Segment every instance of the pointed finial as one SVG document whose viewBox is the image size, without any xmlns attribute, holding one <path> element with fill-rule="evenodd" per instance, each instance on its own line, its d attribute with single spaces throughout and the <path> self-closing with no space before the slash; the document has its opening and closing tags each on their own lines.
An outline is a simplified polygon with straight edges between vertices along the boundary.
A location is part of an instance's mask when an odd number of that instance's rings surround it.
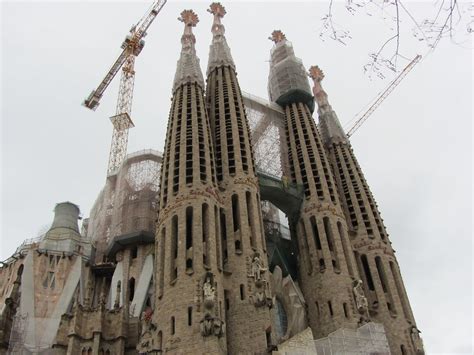
<svg viewBox="0 0 474 355">
<path fill-rule="evenodd" d="M 286 40 L 286 37 L 284 33 L 280 30 L 274 30 L 272 33 L 271 37 L 268 38 L 273 41 L 276 44 L 285 40 Z"/>
<path fill-rule="evenodd" d="M 213 2 L 207 11 L 212 14 L 220 18 L 224 17 L 226 13 L 225 7 L 223 6 L 222 6 L 220 2 Z"/>
<path fill-rule="evenodd" d="M 213 2 L 215 3 L 212 3 L 207 11 L 212 14 L 214 15 L 213 23 L 212 28 L 211 30 L 215 37 L 222 36 L 223 36 L 225 32 L 225 28 L 224 27 L 221 23 L 221 18 L 223 18 L 226 13 L 226 11 L 224 7 L 218 2 Z"/>
<path fill-rule="evenodd" d="M 177 19 L 182 22 L 187 26 L 191 27 L 195 27 L 199 21 L 197 14 L 192 10 L 183 10 L 181 13 L 179 18 Z"/>
<path fill-rule="evenodd" d="M 311 66 L 308 73 L 309 77 L 313 79 L 315 81 L 320 82 L 324 78 L 324 74 L 322 70 L 318 67 L 320 66 Z"/>
<path fill-rule="evenodd" d="M 325 107 L 329 106 L 328 97 L 321 85 L 321 81 L 323 80 L 324 74 L 322 70 L 317 66 L 311 66 L 308 71 L 308 76 L 313 79 L 313 84 L 314 84 L 312 89 L 315 100 L 317 103 L 320 110 L 325 108 Z"/>
</svg>

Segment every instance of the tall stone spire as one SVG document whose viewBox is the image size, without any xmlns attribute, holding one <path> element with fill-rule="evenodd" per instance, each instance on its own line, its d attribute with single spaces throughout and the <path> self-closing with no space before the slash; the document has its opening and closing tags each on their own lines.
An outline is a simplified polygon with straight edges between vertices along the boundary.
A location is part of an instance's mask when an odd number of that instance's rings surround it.
<svg viewBox="0 0 474 355">
<path fill-rule="evenodd" d="M 309 69 L 309 75 L 314 81 L 313 93 L 318 107 L 320 126 L 328 157 L 334 173 L 337 188 L 350 232 L 358 273 L 354 273 L 354 277 L 360 277 L 360 291 L 365 295 L 367 306 L 363 308 L 357 305 L 357 312 L 369 314 L 371 320 L 383 324 L 386 332 L 392 353 L 423 354 L 422 345 L 411 309 L 395 255 L 379 210 L 347 137 L 344 133 L 337 117 L 328 101 L 328 96 L 321 86 L 321 81 L 325 76 L 318 66 L 314 66 Z"/>
<path fill-rule="evenodd" d="M 207 75 L 206 97 L 216 156 L 216 176 L 224 206 L 219 210 L 220 232 L 218 256 L 218 264 L 224 278 L 224 293 L 226 309 L 226 326 L 230 336 L 227 337 L 227 354 L 237 354 L 264 353 L 269 345 L 271 336 L 271 317 L 269 308 L 272 304 L 266 249 L 258 185 L 247 117 L 235 68 L 224 34 L 224 27 L 220 22 L 225 13 L 224 7 L 218 3 L 212 3 L 209 12 L 215 16 L 212 28 L 213 38 L 210 48 L 209 65 Z"/>
<path fill-rule="evenodd" d="M 195 82 L 204 89 L 204 82 L 199 59 L 196 54 L 195 45 L 196 40 L 191 27 L 195 27 L 199 21 L 198 16 L 191 10 L 183 10 L 178 20 L 185 24 L 184 32 L 181 38 L 182 48 L 180 57 L 177 63 L 177 67 L 173 87 L 173 92 L 182 84 L 190 82 Z"/>
<path fill-rule="evenodd" d="M 212 3 L 207 11 L 213 15 L 214 19 L 212 27 L 213 39 L 210 48 L 207 72 L 208 76 L 212 70 L 219 66 L 231 66 L 235 71 L 235 65 L 228 45 L 225 36 L 225 28 L 220 19 L 225 16 L 226 12 L 225 8 L 220 3 L 216 2 L 217 3 Z"/>
<path fill-rule="evenodd" d="M 199 20 L 192 10 L 184 10 L 179 20 L 185 22 L 185 29 L 181 41 L 183 46 L 177 69 L 169 117 L 161 174 L 158 218 L 156 228 L 155 250 L 156 260 L 156 289 L 155 306 L 158 311 L 155 317 L 162 345 L 158 348 L 164 352 L 226 354 L 226 349 L 224 295 L 222 273 L 218 265 L 220 260 L 219 229 L 219 211 L 221 207 L 221 198 L 217 190 L 211 132 L 205 103 L 203 79 L 194 47 L 195 38 L 191 30 Z"/>
<path fill-rule="evenodd" d="M 304 197 L 300 210 L 300 214 L 289 222 L 299 249 L 299 271 L 301 288 L 308 307 L 309 324 L 316 339 L 324 337 L 342 327 L 355 328 L 361 317 L 355 312 L 348 311 L 356 308 L 351 292 L 352 280 L 358 277 L 354 258 L 347 231 L 346 222 L 339 202 L 339 198 L 331 168 L 321 137 L 311 113 L 311 107 L 314 103 L 306 72 L 300 59 L 296 57 L 292 46 L 281 31 L 273 31 L 271 39 L 275 44 L 271 52 L 269 83 L 270 99 L 280 105 L 285 112 L 287 137 L 288 157 L 291 181 L 303 187 Z"/>
<path fill-rule="evenodd" d="M 313 90 L 314 99 L 318 106 L 318 111 L 322 136 L 324 142 L 326 146 L 336 141 L 341 142 L 348 142 L 347 137 L 342 128 L 338 118 L 328 101 L 328 96 L 321 85 L 324 75 L 323 71 L 317 66 L 311 66 L 309 70 L 309 76 L 313 81 L 314 85 L 312 90 Z"/>
</svg>

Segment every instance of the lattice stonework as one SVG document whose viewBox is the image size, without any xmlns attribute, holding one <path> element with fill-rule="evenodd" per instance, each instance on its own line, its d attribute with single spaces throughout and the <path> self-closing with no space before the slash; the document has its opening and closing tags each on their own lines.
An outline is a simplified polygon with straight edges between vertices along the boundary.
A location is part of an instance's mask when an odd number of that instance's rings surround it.
<svg viewBox="0 0 474 355">
<path fill-rule="evenodd" d="M 287 161 L 287 153 L 285 149 L 286 145 L 284 127 L 284 115 L 279 107 L 265 100 L 249 94 L 244 94 L 244 102 L 251 132 L 252 145 L 258 171 L 278 177 L 288 176 Z"/>
</svg>

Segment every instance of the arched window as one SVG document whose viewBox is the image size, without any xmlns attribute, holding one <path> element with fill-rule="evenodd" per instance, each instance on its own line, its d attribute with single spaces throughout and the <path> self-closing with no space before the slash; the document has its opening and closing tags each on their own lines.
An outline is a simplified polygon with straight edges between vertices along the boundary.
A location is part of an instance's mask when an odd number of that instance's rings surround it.
<svg viewBox="0 0 474 355">
<path fill-rule="evenodd" d="M 203 257 L 203 263 L 206 267 L 210 265 L 209 259 L 210 253 L 209 230 L 210 224 L 209 210 L 208 205 L 204 203 L 202 206 L 201 212 L 202 222 L 201 220 L 202 229 Z"/>
<path fill-rule="evenodd" d="M 345 317 L 345 318 L 349 318 L 347 303 L 343 303 L 343 309 Z"/>
<path fill-rule="evenodd" d="M 331 317 L 334 315 L 331 301 L 328 301 L 328 305 L 329 313 Z"/>
<path fill-rule="evenodd" d="M 310 219 L 311 224 L 314 238 L 317 250 L 321 250 L 322 248 L 319 233 L 315 217 L 313 215 Z"/>
<path fill-rule="evenodd" d="M 138 252 L 138 248 L 136 245 L 133 249 L 132 247 L 131 254 L 131 258 L 133 259 L 137 258 Z"/>
<path fill-rule="evenodd" d="M 188 207 L 187 209 L 186 207 L 186 270 L 187 272 L 192 271 L 193 267 L 193 255 L 192 251 L 193 243 L 193 209 L 192 207 Z"/>
<path fill-rule="evenodd" d="M 192 324 L 192 307 L 190 307 L 192 306 L 188 307 L 188 326 L 191 326 Z"/>
<path fill-rule="evenodd" d="M 162 348 L 162 331 L 159 331 L 158 334 L 157 340 L 158 346 L 158 350 L 161 350 Z"/>
<path fill-rule="evenodd" d="M 288 326 L 287 314 L 281 301 L 277 298 L 276 301 L 276 305 L 275 310 L 273 314 L 274 316 L 275 334 L 277 339 L 280 339 L 286 334 Z"/>
<path fill-rule="evenodd" d="M 171 262 L 170 273 L 171 271 L 170 280 L 171 282 L 175 280 L 177 278 L 178 274 L 176 262 L 176 259 L 178 255 L 178 216 L 174 215 L 172 219 L 171 234 L 171 253 L 170 264 Z"/>
<path fill-rule="evenodd" d="M 132 277 L 129 281 L 129 301 L 132 302 L 134 297 L 135 291 L 135 279 Z"/>
<path fill-rule="evenodd" d="M 404 345 L 403 344 L 400 346 L 401 354 L 403 355 L 407 355 L 406 349 Z"/>
<path fill-rule="evenodd" d="M 369 266 L 368 262 L 367 257 L 364 253 L 362 256 L 361 254 L 361 260 L 363 268 L 366 278 L 369 289 L 373 291 L 374 289 L 375 291 L 372 275 Z"/>
<path fill-rule="evenodd" d="M 233 220 L 234 232 L 238 231 L 240 228 L 240 221 L 239 202 L 238 197 L 235 193 L 233 196 L 232 194 L 232 212 Z"/>
</svg>

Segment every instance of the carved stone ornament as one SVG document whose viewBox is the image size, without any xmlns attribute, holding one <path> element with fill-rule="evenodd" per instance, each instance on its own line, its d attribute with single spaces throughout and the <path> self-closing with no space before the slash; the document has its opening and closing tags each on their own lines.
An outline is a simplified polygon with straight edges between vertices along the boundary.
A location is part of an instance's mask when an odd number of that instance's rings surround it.
<svg viewBox="0 0 474 355">
<path fill-rule="evenodd" d="M 203 303 L 205 308 L 208 309 L 212 309 L 214 306 L 216 302 L 216 288 L 213 279 L 213 274 L 209 272 L 210 273 L 206 273 L 206 274 L 203 285 Z"/>
<path fill-rule="evenodd" d="M 267 269 L 263 267 L 263 263 L 260 257 L 259 253 L 256 252 L 253 257 L 252 259 L 251 268 L 251 273 L 250 277 L 253 277 L 257 287 L 260 287 L 256 284 L 263 281 L 264 284 L 265 280 L 263 276 L 263 275 Z"/>
<path fill-rule="evenodd" d="M 225 334 L 225 323 L 218 318 L 211 316 L 208 312 L 200 322 L 200 327 L 201 335 L 205 337 L 213 335 L 219 337 L 220 337 Z"/>
<path fill-rule="evenodd" d="M 362 282 L 359 278 L 359 280 L 354 280 L 353 285 L 353 292 L 358 312 L 362 315 L 363 319 L 362 318 L 362 323 L 366 322 L 364 321 L 369 321 L 368 302 L 367 298 L 365 296 L 364 291 L 362 286 Z"/>
<path fill-rule="evenodd" d="M 413 345 L 414 348 L 416 352 L 416 354 L 424 354 L 422 338 L 421 340 L 420 333 L 420 331 L 415 327 L 417 326 L 412 326 L 410 330 L 410 335 Z"/>
<path fill-rule="evenodd" d="M 140 315 L 140 324 L 141 326 L 140 337 L 136 348 L 140 354 L 153 352 L 160 351 L 161 344 L 160 343 L 160 339 L 158 339 L 157 327 L 152 321 L 153 310 L 149 307 Z"/>
</svg>

